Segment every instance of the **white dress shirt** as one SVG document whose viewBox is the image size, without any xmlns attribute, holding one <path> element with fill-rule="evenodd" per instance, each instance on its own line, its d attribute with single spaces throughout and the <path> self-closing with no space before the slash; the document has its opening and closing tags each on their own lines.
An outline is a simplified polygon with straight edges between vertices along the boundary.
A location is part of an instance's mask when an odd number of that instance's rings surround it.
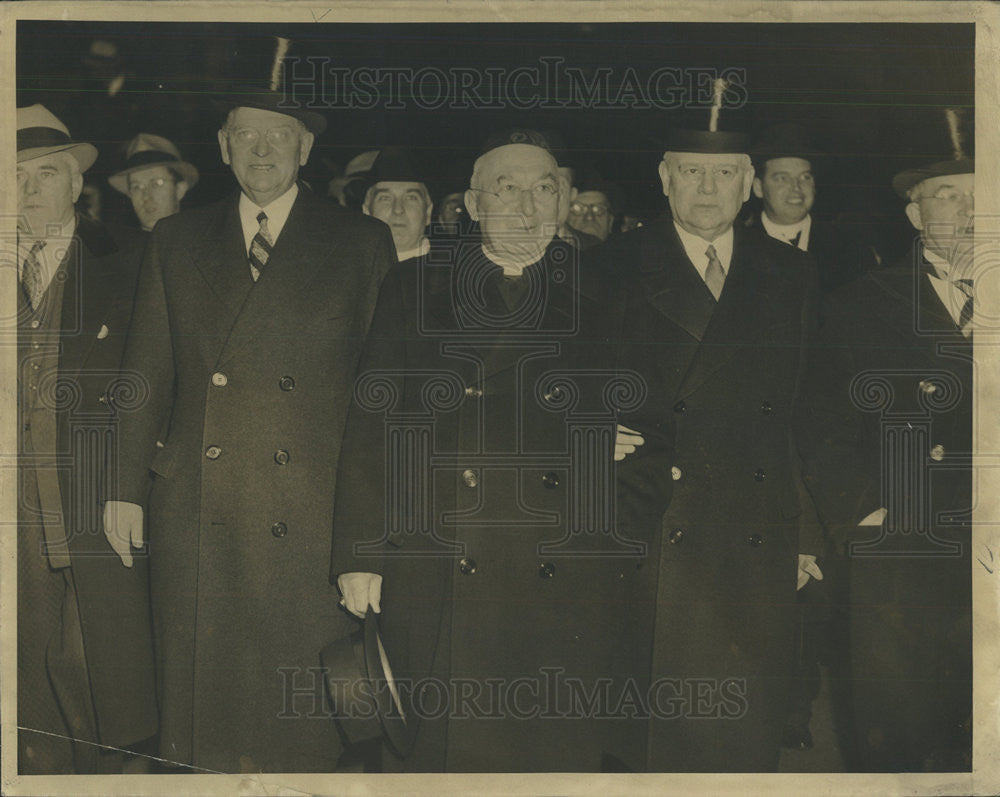
<svg viewBox="0 0 1000 797">
<path fill-rule="evenodd" d="M 811 215 L 807 214 L 800 222 L 794 225 L 782 225 L 771 220 L 766 211 L 762 211 L 760 217 L 762 225 L 769 236 L 790 244 L 795 237 L 801 233 L 796 248 L 807 252 L 811 227 Z"/>
<path fill-rule="evenodd" d="M 241 193 L 239 204 L 239 210 L 245 243 L 245 249 L 249 253 L 252 240 L 261 227 L 256 217 L 263 210 L 267 215 L 267 229 L 275 245 L 286 222 L 299 190 L 297 185 L 293 184 L 289 190 L 263 208 L 256 205 L 245 193 Z"/>
</svg>

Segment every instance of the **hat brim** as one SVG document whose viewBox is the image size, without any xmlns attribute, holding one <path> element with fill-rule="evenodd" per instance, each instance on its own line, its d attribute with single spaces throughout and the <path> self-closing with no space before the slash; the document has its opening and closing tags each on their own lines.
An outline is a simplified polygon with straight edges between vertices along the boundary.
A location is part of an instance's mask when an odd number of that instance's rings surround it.
<svg viewBox="0 0 1000 797">
<path fill-rule="evenodd" d="M 391 674 L 386 672 L 388 661 L 378 633 L 378 617 L 370 608 L 361 628 L 327 645 L 319 655 L 326 679 L 329 699 L 338 723 L 350 744 L 381 737 L 392 752 L 400 758 L 405 758 L 412 749 L 416 719 L 412 717 L 409 725 L 396 709 L 388 684 L 392 683 Z"/>
<path fill-rule="evenodd" d="M 665 137 L 654 139 L 661 151 L 686 152 L 705 154 L 749 154 L 750 146 L 749 138 L 745 133 L 733 131 L 726 131 L 714 132 L 701 130 L 675 129 L 668 132 Z"/>
<path fill-rule="evenodd" d="M 75 158 L 79 165 L 80 171 L 84 172 L 91 167 L 98 157 L 98 151 L 91 143 L 74 143 L 70 144 L 40 147 L 28 147 L 17 152 L 17 163 L 41 157 L 58 152 L 67 152 Z"/>
<path fill-rule="evenodd" d="M 904 199 L 908 199 L 908 194 L 911 189 L 925 180 L 934 177 L 963 174 L 974 174 L 975 170 L 974 161 L 971 157 L 933 163 L 923 167 L 903 171 L 894 176 L 892 183 L 893 189 L 897 195 Z"/>
<path fill-rule="evenodd" d="M 220 123 L 224 122 L 229 112 L 238 107 L 245 107 L 265 110 L 289 116 L 302 122 L 311 134 L 318 136 L 326 129 L 327 123 L 326 118 L 320 113 L 302 108 L 279 107 L 283 99 L 281 95 L 265 94 L 261 95 L 247 94 L 248 95 L 232 96 L 212 99 L 212 103 L 220 117 Z"/>
<path fill-rule="evenodd" d="M 200 174 L 194 165 L 184 161 L 165 160 L 158 162 L 152 162 L 125 169 L 112 175 L 107 180 L 114 189 L 128 196 L 128 176 L 132 173 L 162 166 L 179 173 L 183 181 L 187 184 L 189 189 L 194 187 L 198 182 Z"/>
</svg>

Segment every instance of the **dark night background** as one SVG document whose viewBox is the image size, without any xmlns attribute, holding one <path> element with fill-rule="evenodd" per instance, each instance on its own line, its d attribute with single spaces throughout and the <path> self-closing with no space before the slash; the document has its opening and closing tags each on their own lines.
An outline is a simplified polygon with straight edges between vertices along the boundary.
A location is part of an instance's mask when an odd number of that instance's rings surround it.
<svg viewBox="0 0 1000 797">
<path fill-rule="evenodd" d="M 797 121 L 808 128 L 819 148 L 831 155 L 820 174 L 816 215 L 836 216 L 852 224 L 890 260 L 905 248 L 911 234 L 889 183 L 894 173 L 916 162 L 950 157 L 942 108 L 965 109 L 967 130 L 973 127 L 974 25 L 856 24 L 547 23 L 543 24 L 254 24 L 19 22 L 17 28 L 18 106 L 41 101 L 65 121 L 75 138 L 95 143 L 102 154 L 88 176 L 103 186 L 105 217 L 132 221 L 126 198 L 108 188 L 104 179 L 124 162 L 124 143 L 141 130 L 167 136 L 202 172 L 202 181 L 185 201 L 185 208 L 217 199 L 236 186 L 220 161 L 215 136 L 220 122 L 208 99 L 237 80 L 267 75 L 276 34 L 293 40 L 292 56 L 328 56 L 331 64 L 351 70 L 364 67 L 506 68 L 541 67 L 540 58 L 559 57 L 567 67 L 611 68 L 610 96 L 630 66 L 642 80 L 662 66 L 746 70 L 746 105 L 722 111 L 721 127 L 751 131 L 776 122 Z M 664 206 L 655 167 L 662 153 L 655 141 L 669 127 L 707 124 L 708 103 L 675 111 L 654 108 L 454 109 L 423 110 L 406 101 L 406 109 L 328 110 L 329 123 L 302 175 L 322 192 L 332 170 L 360 152 L 391 144 L 418 147 L 434 167 L 439 190 L 461 190 L 478 148 L 492 131 L 511 126 L 558 130 L 577 161 L 591 164 L 626 190 L 630 207 L 649 218 Z M 117 44 L 119 63 L 107 67 L 126 76 L 122 90 L 112 99 L 102 89 L 100 69 L 84 62 L 95 38 Z"/>
</svg>

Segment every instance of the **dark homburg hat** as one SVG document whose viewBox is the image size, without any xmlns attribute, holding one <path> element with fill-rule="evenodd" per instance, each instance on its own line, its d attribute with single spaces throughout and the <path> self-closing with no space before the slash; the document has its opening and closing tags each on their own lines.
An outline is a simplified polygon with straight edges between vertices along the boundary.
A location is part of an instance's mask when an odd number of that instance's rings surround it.
<svg viewBox="0 0 1000 797">
<path fill-rule="evenodd" d="M 198 183 L 199 173 L 195 166 L 181 159 L 180 153 L 176 146 L 166 138 L 148 133 L 140 133 L 130 141 L 127 148 L 125 168 L 109 177 L 108 181 L 111 186 L 122 193 L 129 194 L 127 176 L 134 172 L 158 166 L 166 167 L 176 171 L 191 189 Z"/>
<path fill-rule="evenodd" d="M 336 720 L 349 743 L 356 743 L 380 737 L 395 755 L 403 759 L 412 748 L 416 718 L 412 716 L 408 719 L 404 716 L 403 697 L 399 693 L 379 634 L 378 616 L 369 608 L 361 628 L 327 645 L 320 654 L 330 704 Z"/>
<path fill-rule="evenodd" d="M 824 160 L 827 154 L 818 148 L 801 125 L 793 123 L 782 123 L 765 128 L 756 135 L 750 152 L 755 168 L 759 171 L 767 161 L 779 158 L 797 158 L 808 160 L 815 170 Z"/>
<path fill-rule="evenodd" d="M 276 36 L 276 49 L 270 65 L 270 71 L 266 80 L 256 77 L 246 81 L 240 81 L 226 94 L 212 101 L 224 122 L 230 111 L 239 107 L 246 107 L 266 110 L 287 115 L 301 121 L 312 134 L 318 135 L 326 129 L 326 119 L 322 114 L 307 109 L 293 96 L 287 96 L 281 91 L 285 66 L 285 59 L 291 44 L 290 40 Z"/>
<path fill-rule="evenodd" d="M 945 109 L 945 116 L 951 147 L 951 158 L 937 161 L 905 170 L 895 175 L 892 182 L 893 189 L 902 199 L 908 199 L 908 192 L 922 181 L 933 177 L 962 174 L 971 174 L 975 172 L 974 158 L 967 155 L 964 149 L 962 132 L 960 128 L 961 121 L 958 112 L 953 109 Z"/>
<path fill-rule="evenodd" d="M 671 129 L 665 137 L 656 141 L 665 151 L 717 154 L 749 153 L 750 143 L 747 135 L 737 131 L 723 131 L 718 129 L 719 116 L 722 106 L 722 100 L 727 84 L 723 79 L 716 79 L 714 87 L 714 94 L 709 123 L 707 130 L 676 128 Z"/>
<path fill-rule="evenodd" d="M 77 160 L 81 172 L 86 171 L 94 162 L 99 154 L 93 144 L 73 141 L 66 126 L 44 106 L 37 104 L 16 109 L 17 162 L 22 162 L 57 152 L 65 151 Z"/>
<path fill-rule="evenodd" d="M 412 151 L 398 147 L 384 147 L 379 152 L 368 171 L 363 174 L 368 187 L 382 181 L 427 183 L 429 179 L 424 165 Z"/>
</svg>

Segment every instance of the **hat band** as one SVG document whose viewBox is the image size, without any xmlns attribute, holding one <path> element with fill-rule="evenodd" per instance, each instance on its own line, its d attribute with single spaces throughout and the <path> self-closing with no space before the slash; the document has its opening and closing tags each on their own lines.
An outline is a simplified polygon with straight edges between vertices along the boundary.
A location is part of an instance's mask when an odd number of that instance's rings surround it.
<svg viewBox="0 0 1000 797">
<path fill-rule="evenodd" d="M 179 162 L 177 157 L 169 153 L 157 150 L 145 150 L 136 153 L 127 159 L 126 165 L 126 169 L 131 169 L 142 166 L 167 162 Z"/>
<path fill-rule="evenodd" d="M 49 127 L 29 127 L 17 130 L 17 150 L 20 151 L 33 148 L 69 145 L 73 143 L 68 135 L 57 129 Z"/>
</svg>

